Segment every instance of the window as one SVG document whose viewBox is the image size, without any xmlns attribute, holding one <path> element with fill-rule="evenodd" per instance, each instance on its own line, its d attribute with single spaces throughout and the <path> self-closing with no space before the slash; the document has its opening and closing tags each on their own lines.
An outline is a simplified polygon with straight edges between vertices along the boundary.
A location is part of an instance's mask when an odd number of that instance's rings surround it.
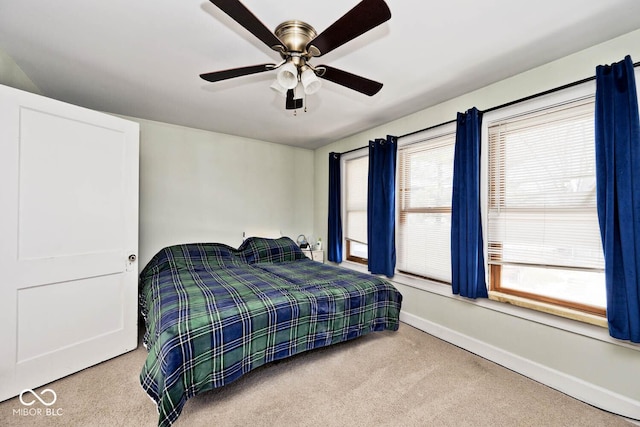
<svg viewBox="0 0 640 427">
<path fill-rule="evenodd" d="M 596 206 L 595 169 L 594 106 L 595 83 L 589 83 L 485 113 L 483 120 L 481 187 L 483 228 L 487 277 L 490 298 L 598 324 L 606 314 L 606 292 L 603 254 Z M 397 271 L 404 274 L 397 281 L 426 279 L 451 284 L 451 207 L 455 136 L 455 122 L 403 137 L 399 141 L 397 172 L 397 220 L 396 231 Z M 346 260 L 367 264 L 367 215 L 368 157 L 364 150 L 343 158 L 343 211 Z"/>
<path fill-rule="evenodd" d="M 539 302 L 552 304 L 604 316 L 606 305 L 604 262 L 596 208 L 594 128 L 594 98 L 590 97 L 497 120 L 487 123 L 488 135 L 488 200 L 487 237 L 490 291 L 516 296 Z"/>
<path fill-rule="evenodd" d="M 398 157 L 398 206 L 397 267 L 398 271 L 447 283 L 451 282 L 450 242 L 452 186 L 455 136 L 451 127 L 447 127 L 448 133 L 423 137 L 417 142 L 406 144 L 399 148 Z"/>
<path fill-rule="evenodd" d="M 368 253 L 367 240 L 367 220 L 368 176 L 368 156 L 364 156 L 351 159 L 345 160 L 344 167 L 344 180 L 345 220 L 346 259 L 352 261 L 367 264 Z"/>
</svg>

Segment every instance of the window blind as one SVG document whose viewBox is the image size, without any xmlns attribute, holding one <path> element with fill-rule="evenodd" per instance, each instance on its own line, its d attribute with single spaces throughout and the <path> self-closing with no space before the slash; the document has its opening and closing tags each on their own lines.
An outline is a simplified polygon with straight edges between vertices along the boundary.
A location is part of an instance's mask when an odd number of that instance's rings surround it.
<svg viewBox="0 0 640 427">
<path fill-rule="evenodd" d="M 604 263 L 596 207 L 594 130 L 594 100 L 592 97 L 489 124 L 489 171 L 488 252 L 490 264 L 522 264 L 589 269 L 604 269 Z"/>
<path fill-rule="evenodd" d="M 450 242 L 453 165 L 455 134 L 448 134 L 410 144 L 399 149 L 399 219 L 397 243 L 398 255 L 397 269 L 404 272 L 447 282 L 451 282 Z"/>
<path fill-rule="evenodd" d="M 361 243 L 367 244 L 367 203 L 368 181 L 368 155 L 345 161 L 345 172 L 346 222 L 345 239 Z"/>
</svg>

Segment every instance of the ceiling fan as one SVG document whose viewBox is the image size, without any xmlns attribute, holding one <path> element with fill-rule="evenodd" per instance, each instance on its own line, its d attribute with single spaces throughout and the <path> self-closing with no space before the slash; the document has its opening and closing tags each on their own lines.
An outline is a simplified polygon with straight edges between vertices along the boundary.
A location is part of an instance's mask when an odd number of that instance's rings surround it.
<svg viewBox="0 0 640 427">
<path fill-rule="evenodd" d="M 322 86 L 319 77 L 372 97 L 379 92 L 383 84 L 327 65 L 312 66 L 309 61 L 330 52 L 390 19 L 391 13 L 384 0 L 363 0 L 322 32 L 318 34 L 312 26 L 302 21 L 291 20 L 280 23 L 273 33 L 238 0 L 209 0 L 216 6 L 254 35 L 270 48 L 279 53 L 282 60 L 276 64 L 268 63 L 199 74 L 202 79 L 212 82 L 278 69 L 277 78 L 270 88 L 287 95 L 286 109 L 302 108 L 302 99 L 294 99 L 294 89 L 301 82 L 307 96 L 316 92 Z"/>
</svg>

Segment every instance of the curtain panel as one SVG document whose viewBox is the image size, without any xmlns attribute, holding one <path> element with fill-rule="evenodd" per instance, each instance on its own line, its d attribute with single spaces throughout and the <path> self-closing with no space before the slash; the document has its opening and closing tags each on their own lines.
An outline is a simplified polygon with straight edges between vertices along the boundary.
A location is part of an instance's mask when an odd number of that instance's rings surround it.
<svg viewBox="0 0 640 427">
<path fill-rule="evenodd" d="M 397 144 L 397 137 L 388 135 L 386 139 L 377 139 L 369 143 L 368 201 L 367 206 L 368 267 L 369 271 L 374 274 L 383 274 L 390 278 L 394 275 L 396 260 L 395 233 L 395 187 Z"/>
<path fill-rule="evenodd" d="M 619 339 L 640 343 L 640 171 L 640 127 L 637 96 L 633 63 L 629 55 L 623 61 L 610 65 L 601 65 L 596 68 L 595 134 L 596 154 L 596 176 L 597 208 L 604 254 L 607 298 L 607 314 L 610 336 Z"/>
<path fill-rule="evenodd" d="M 457 118 L 456 140 L 455 144 L 452 201 L 451 242 L 452 288 L 453 293 L 470 298 L 488 297 L 486 285 L 480 207 L 480 146 L 482 113 L 475 107 L 464 113 L 458 113 Z"/>
<path fill-rule="evenodd" d="M 328 220 L 328 236 L 327 247 L 328 255 L 327 257 L 328 261 L 339 263 L 342 262 L 342 237 L 341 204 L 341 171 L 340 167 L 341 161 L 341 154 L 333 152 L 329 154 L 329 181 Z"/>
</svg>

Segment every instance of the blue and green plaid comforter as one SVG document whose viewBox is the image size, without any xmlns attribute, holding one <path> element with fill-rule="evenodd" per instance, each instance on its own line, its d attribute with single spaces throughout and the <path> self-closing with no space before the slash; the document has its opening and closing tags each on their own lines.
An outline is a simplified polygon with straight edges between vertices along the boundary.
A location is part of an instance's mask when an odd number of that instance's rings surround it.
<svg viewBox="0 0 640 427">
<path fill-rule="evenodd" d="M 402 295 L 388 282 L 378 277 L 308 260 L 290 238 L 267 239 L 249 238 L 237 249 L 221 244 L 191 244 L 171 246 L 160 251 L 141 272 L 140 302 L 147 329 L 143 340 L 149 354 L 140 376 L 142 387 L 158 405 L 160 426 L 168 426 L 177 419 L 187 399 L 197 394 L 229 383 L 261 365 L 308 350 L 355 338 L 372 331 L 398 330 Z"/>
</svg>

